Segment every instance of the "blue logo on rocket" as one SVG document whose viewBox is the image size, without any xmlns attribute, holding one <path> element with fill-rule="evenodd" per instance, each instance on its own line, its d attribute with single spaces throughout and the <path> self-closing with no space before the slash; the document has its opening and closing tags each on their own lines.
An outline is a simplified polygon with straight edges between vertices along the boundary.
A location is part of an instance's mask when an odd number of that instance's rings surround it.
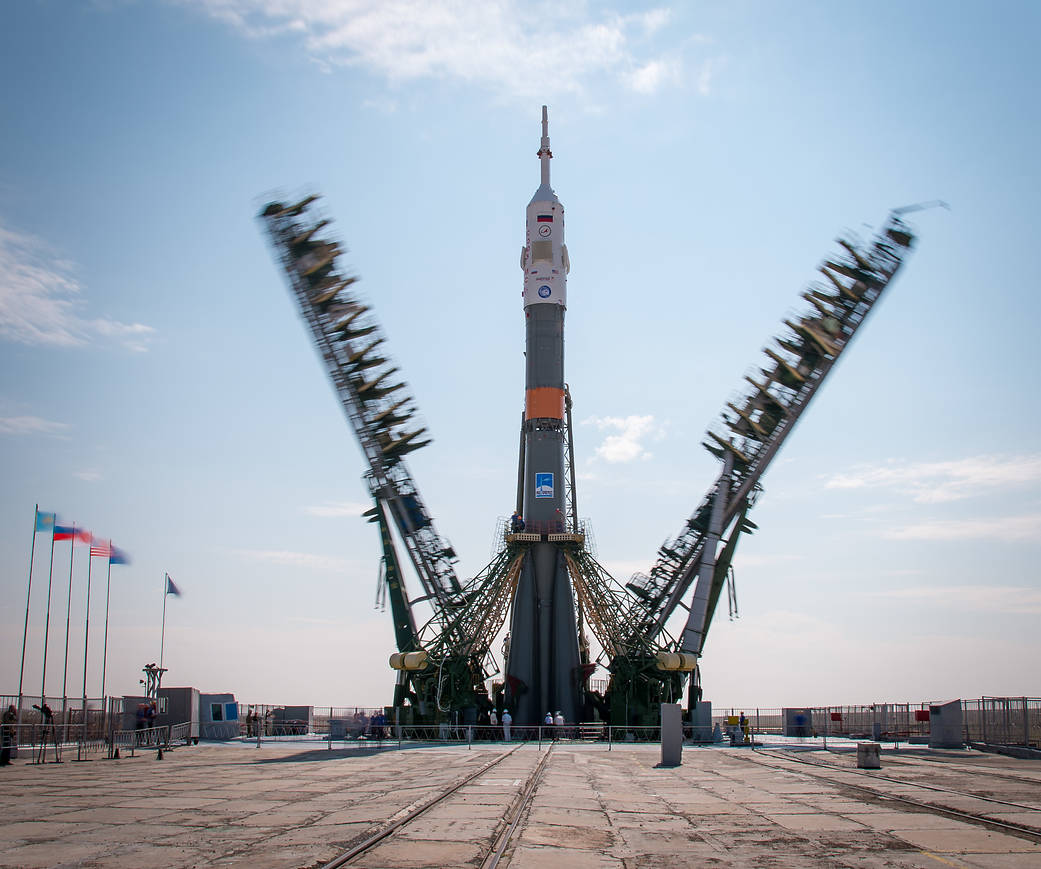
<svg viewBox="0 0 1041 869">
<path fill-rule="evenodd" d="M 538 292 L 539 297 L 544 298 L 548 298 L 551 294 L 551 288 L 547 285 L 543 285 L 539 287 Z"/>
</svg>

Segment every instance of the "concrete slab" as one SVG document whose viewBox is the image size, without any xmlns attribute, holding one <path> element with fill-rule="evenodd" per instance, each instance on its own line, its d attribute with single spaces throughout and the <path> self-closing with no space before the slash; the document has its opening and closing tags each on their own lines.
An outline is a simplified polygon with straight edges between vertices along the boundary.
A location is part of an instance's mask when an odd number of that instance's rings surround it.
<svg viewBox="0 0 1041 869">
<path fill-rule="evenodd" d="M 914 783 L 929 783 L 962 793 L 942 796 L 970 810 L 1006 815 L 1010 822 L 1041 825 L 1041 813 L 973 798 L 972 790 L 1015 804 L 1036 786 L 1007 758 L 978 762 L 901 755 L 899 782 L 869 778 L 876 795 L 864 795 L 846 784 L 866 780 L 848 771 L 823 770 L 820 778 L 768 767 L 749 751 L 687 749 L 682 768 L 656 769 L 658 746 L 555 746 L 513 849 L 514 866 L 627 867 L 828 865 L 858 869 L 930 866 L 1001 867 L 1041 866 L 1041 845 L 925 811 L 906 810 L 887 797 L 899 794 L 939 802 Z M 152 866 L 176 869 L 206 865 L 292 869 L 323 864 L 401 813 L 502 754 L 502 747 L 442 748 L 381 752 L 326 752 L 266 744 L 261 752 L 238 746 L 202 746 L 170 752 L 160 764 L 152 755 L 112 762 L 36 767 L 17 762 L 0 774 L 0 866 Z M 478 864 L 507 812 L 545 752 L 525 745 L 479 782 L 465 787 L 371 852 L 361 865 L 400 867 Z"/>
<path fill-rule="evenodd" d="M 1037 865 L 1041 865 L 1041 847 L 1023 839 L 994 832 L 964 824 L 964 828 L 936 830 L 892 830 L 892 835 L 909 842 L 917 847 L 940 854 L 1023 853 L 1033 854 Z"/>
</svg>

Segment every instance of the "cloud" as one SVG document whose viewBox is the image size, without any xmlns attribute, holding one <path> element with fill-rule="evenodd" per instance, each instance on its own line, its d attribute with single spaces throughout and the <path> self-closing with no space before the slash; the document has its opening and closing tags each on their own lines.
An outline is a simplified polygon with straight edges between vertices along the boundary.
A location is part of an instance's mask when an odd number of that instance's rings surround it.
<svg viewBox="0 0 1041 869">
<path fill-rule="evenodd" d="M 0 434 L 19 435 L 42 434 L 58 435 L 70 428 L 68 424 L 59 422 L 46 420 L 36 416 L 19 416 L 17 417 L 0 417 Z"/>
<path fill-rule="evenodd" d="M 583 94 L 588 83 L 610 77 L 638 93 L 649 93 L 680 78 L 680 61 L 651 56 L 649 40 L 665 31 L 672 13 L 661 7 L 626 15 L 544 0 L 490 0 L 473 4 L 452 0 L 188 0 L 254 39 L 288 35 L 301 40 L 307 52 L 325 66 L 357 66 L 394 82 L 434 78 L 477 84 L 502 95 L 523 99 L 544 98 L 560 93 Z"/>
<path fill-rule="evenodd" d="M 647 438 L 660 439 L 663 435 L 663 428 L 656 424 L 653 415 L 639 416 L 631 415 L 626 417 L 591 417 L 583 421 L 582 425 L 594 425 L 602 431 L 616 431 L 616 434 L 609 434 L 600 446 L 596 448 L 592 458 L 615 464 L 649 459 L 653 455 L 645 449 L 642 442 Z"/>
<path fill-rule="evenodd" d="M 953 501 L 1041 482 L 1041 453 L 1019 455 L 985 455 L 944 462 L 909 463 L 892 461 L 882 465 L 857 467 L 846 473 L 835 475 L 826 481 L 825 489 L 842 489 L 886 488 L 909 494 L 917 503 L 937 503 Z"/>
<path fill-rule="evenodd" d="M 324 518 L 359 517 L 372 505 L 354 502 L 326 502 L 322 504 L 304 507 L 302 511 L 309 515 Z"/>
<path fill-rule="evenodd" d="M 80 297 L 81 286 L 74 276 L 71 264 L 57 257 L 44 242 L 32 236 L 15 232 L 0 226 L 0 338 L 28 345 L 77 346 L 89 344 L 100 338 L 118 343 L 133 351 L 143 352 L 155 330 L 143 324 L 125 324 L 106 316 L 90 319 L 82 314 L 86 302 Z"/>
<path fill-rule="evenodd" d="M 100 471 L 92 469 L 80 470 L 82 471 L 73 472 L 73 476 L 87 482 L 95 482 L 100 480 L 104 477 Z"/>
<path fill-rule="evenodd" d="M 888 538 L 899 540 L 952 541 L 969 540 L 990 540 L 1008 542 L 1041 540 L 1041 514 L 1028 514 L 1019 516 L 975 519 L 928 520 L 888 530 L 883 535 Z"/>
<path fill-rule="evenodd" d="M 638 93 L 649 94 L 660 90 L 664 84 L 676 82 L 679 78 L 680 70 L 677 62 L 658 59 L 650 61 L 634 70 L 628 77 L 627 81 L 629 88 Z"/>
<path fill-rule="evenodd" d="M 936 604 L 972 612 L 981 612 L 1021 615 L 1032 615 L 1041 614 L 1041 589 L 1024 586 L 1003 586 L 967 585 L 963 586 L 927 586 L 863 592 L 866 596 Z"/>
<path fill-rule="evenodd" d="M 285 566 L 324 571 L 344 572 L 350 569 L 351 563 L 346 559 L 330 556 L 282 550 L 260 550 L 241 549 L 233 551 L 239 556 L 250 560 Z"/>
</svg>

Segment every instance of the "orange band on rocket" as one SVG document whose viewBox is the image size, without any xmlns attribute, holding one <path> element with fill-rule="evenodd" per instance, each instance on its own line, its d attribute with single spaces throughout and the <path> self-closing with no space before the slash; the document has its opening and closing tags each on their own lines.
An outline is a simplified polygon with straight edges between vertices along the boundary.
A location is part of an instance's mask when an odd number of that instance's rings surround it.
<svg viewBox="0 0 1041 869">
<path fill-rule="evenodd" d="M 526 419 L 564 419 L 564 390 L 550 387 L 529 388 L 526 392 Z"/>
</svg>

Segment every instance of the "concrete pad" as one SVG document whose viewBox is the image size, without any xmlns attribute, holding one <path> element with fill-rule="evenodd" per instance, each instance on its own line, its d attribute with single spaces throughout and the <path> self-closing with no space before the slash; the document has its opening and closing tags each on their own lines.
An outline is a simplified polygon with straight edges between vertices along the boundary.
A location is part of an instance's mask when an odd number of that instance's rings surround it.
<svg viewBox="0 0 1041 869">
<path fill-rule="evenodd" d="M 481 848 L 473 843 L 388 840 L 358 859 L 353 865 L 370 869 L 429 869 L 429 867 L 459 867 L 476 862 L 481 857 Z"/>
<path fill-rule="evenodd" d="M 71 812 L 62 813 L 59 818 L 64 822 L 78 821 L 95 824 L 125 824 L 139 822 L 165 814 L 165 810 L 160 808 L 152 808 L 130 807 L 119 808 L 111 806 L 82 809 Z"/>
<path fill-rule="evenodd" d="M 891 830 L 892 835 L 909 842 L 917 847 L 940 854 L 957 853 L 965 854 L 996 853 L 1032 853 L 1041 866 L 1041 846 L 1019 838 L 963 824 L 962 828 L 937 830 Z"/>
<path fill-rule="evenodd" d="M 595 829 L 579 826 L 563 826 L 548 824 L 527 824 L 520 835 L 520 843 L 528 845 L 542 845 L 573 849 L 601 851 L 609 848 L 616 842 L 616 836 L 611 830 Z"/>
<path fill-rule="evenodd" d="M 967 854 L 958 858 L 967 866 L 982 869 L 1036 869 L 1041 863 L 1037 855 L 1029 853 L 1009 854 L 989 853 L 991 854 Z"/>
<path fill-rule="evenodd" d="M 512 855 L 511 864 L 526 869 L 586 869 L 624 869 L 625 865 L 620 859 L 588 851 L 556 847 L 550 847 L 524 844 L 516 848 Z"/>
<path fill-rule="evenodd" d="M 830 815 L 814 814 L 790 814 L 786 815 L 767 815 L 768 818 L 784 828 L 798 832 L 813 832 L 859 830 L 865 829 L 860 823 L 844 818 Z"/>
<path fill-rule="evenodd" d="M 81 865 L 107 854 L 111 849 L 110 845 L 80 842 L 49 842 L 25 845 L 0 852 L 0 866 L 22 869 L 46 869 L 63 864 Z"/>
<path fill-rule="evenodd" d="M 555 824 L 565 826 L 583 826 L 604 829 L 611 825 L 604 813 L 585 810 L 576 810 L 541 808 L 536 804 L 532 809 L 529 816 L 530 821 L 538 823 Z"/>
<path fill-rule="evenodd" d="M 501 818 L 489 819 L 480 819 L 474 818 L 456 819 L 432 818 L 425 814 L 398 831 L 395 835 L 405 839 L 419 839 L 454 842 L 467 841 L 490 841 L 501 822 Z"/>
<path fill-rule="evenodd" d="M 681 855 L 695 846 L 704 846 L 704 842 L 693 829 L 689 827 L 683 831 L 648 829 L 622 828 L 618 832 L 625 845 L 636 855 L 653 854 Z"/>
</svg>

